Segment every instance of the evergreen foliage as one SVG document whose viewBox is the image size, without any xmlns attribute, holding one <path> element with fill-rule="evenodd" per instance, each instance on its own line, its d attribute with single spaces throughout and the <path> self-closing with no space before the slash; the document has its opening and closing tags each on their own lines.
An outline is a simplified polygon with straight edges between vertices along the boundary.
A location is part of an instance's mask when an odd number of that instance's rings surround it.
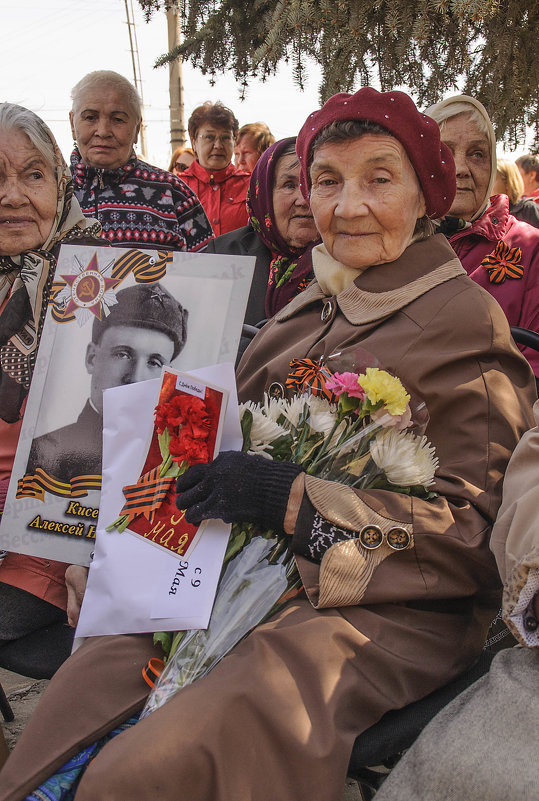
<svg viewBox="0 0 539 801">
<path fill-rule="evenodd" d="M 539 148 L 539 62 L 536 52 L 539 27 L 539 0 L 138 0 L 148 19 L 154 11 L 177 5 L 181 13 L 184 41 L 179 49 L 161 56 L 155 66 L 163 65 L 180 54 L 206 74 L 214 75 L 231 69 L 245 92 L 251 77 L 265 78 L 273 74 L 282 60 L 292 63 L 294 79 L 301 89 L 305 79 L 305 57 L 311 57 L 321 65 L 324 74 L 319 94 L 322 102 L 337 91 L 351 91 L 361 85 L 377 85 L 384 90 L 407 85 L 419 106 L 424 107 L 458 91 L 458 87 L 483 102 L 489 112 L 498 137 L 511 145 L 524 141 L 526 124 L 534 126 L 536 134 L 535 148 Z"/>
</svg>

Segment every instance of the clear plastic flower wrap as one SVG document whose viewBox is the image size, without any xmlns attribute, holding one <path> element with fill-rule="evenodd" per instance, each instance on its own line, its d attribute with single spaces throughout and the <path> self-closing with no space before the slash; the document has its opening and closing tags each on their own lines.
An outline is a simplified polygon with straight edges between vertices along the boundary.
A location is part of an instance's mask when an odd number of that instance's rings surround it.
<svg viewBox="0 0 539 801">
<path fill-rule="evenodd" d="M 428 417 L 423 403 L 411 397 L 398 378 L 373 364 L 373 356 L 357 351 L 343 360 L 339 354 L 322 364 L 306 360 L 292 360 L 287 384 L 296 394 L 290 399 L 265 397 L 262 403 L 247 402 L 239 406 L 244 441 L 243 450 L 279 461 L 291 461 L 302 465 L 307 474 L 344 483 L 356 489 L 381 489 L 429 498 L 437 494 L 431 490 L 438 461 L 423 433 Z M 271 531 L 261 532 L 252 522 L 233 525 L 208 629 L 177 633 L 172 640 L 166 632 L 154 635 L 168 653 L 166 665 L 147 702 L 142 716 L 150 714 L 184 686 L 205 675 L 252 629 L 270 617 L 287 601 L 301 590 L 301 583 L 293 555 L 288 548 L 290 538 Z M 414 546 L 410 537 L 405 543 L 395 543 L 395 549 Z"/>
<path fill-rule="evenodd" d="M 284 538 L 279 539 L 267 531 L 264 536 L 257 535 L 255 527 L 251 525 L 251 530 L 243 532 L 249 547 L 243 546 L 228 562 L 221 575 L 208 630 L 193 630 L 183 633 L 172 646 L 174 650 L 146 704 L 141 717 L 145 717 L 158 708 L 181 688 L 204 676 L 254 627 L 276 612 L 284 603 L 301 589 L 301 584 L 294 560 Z"/>
</svg>

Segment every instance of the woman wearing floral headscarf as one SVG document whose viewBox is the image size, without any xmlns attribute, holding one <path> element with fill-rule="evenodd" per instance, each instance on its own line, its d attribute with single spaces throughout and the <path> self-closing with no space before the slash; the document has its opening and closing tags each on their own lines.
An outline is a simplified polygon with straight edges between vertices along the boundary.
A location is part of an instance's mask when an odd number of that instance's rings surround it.
<svg viewBox="0 0 539 801">
<path fill-rule="evenodd" d="M 495 134 L 486 110 L 480 102 L 466 95 L 459 95 L 444 100 L 428 109 L 426 113 L 439 123 L 442 141 L 448 145 L 455 159 L 457 187 L 455 199 L 441 226 L 469 276 L 496 298 L 506 315 L 510 325 L 539 331 L 539 230 L 517 219 L 510 214 L 508 197 L 503 194 L 492 194 L 497 171 Z M 539 378 L 539 354 L 531 348 L 522 348 L 535 373 Z"/>
<path fill-rule="evenodd" d="M 296 137 L 290 137 L 273 144 L 262 155 L 253 170 L 247 197 L 249 225 L 219 237 L 209 243 L 207 252 L 221 254 L 250 255 L 256 257 L 255 271 L 244 322 L 255 325 L 265 318 L 272 317 L 297 294 L 305 288 L 313 277 L 311 255 L 312 246 L 319 238 L 310 209 L 299 188 L 299 161 L 295 152 Z"/>
<path fill-rule="evenodd" d="M 3 509 L 21 426 L 25 402 L 31 380 L 59 248 L 62 243 L 75 241 L 84 243 L 99 237 L 101 228 L 95 220 L 85 218 L 73 193 L 71 176 L 52 134 L 40 118 L 27 109 L 3 102 L 0 106 L 0 510 Z M 9 553 L 0 564 L 0 665 L 37 678 L 48 677 L 69 654 L 72 631 L 66 628 L 59 631 L 63 646 L 56 652 L 50 645 L 52 636 L 41 637 L 46 626 L 62 627 L 66 620 L 65 564 L 27 556 Z"/>
<path fill-rule="evenodd" d="M 361 348 L 425 401 L 430 417 L 426 432 L 439 457 L 431 500 L 381 489 L 358 489 L 303 473 L 301 465 L 238 452 L 221 453 L 211 464 L 191 467 L 178 479 L 178 503 L 191 523 L 208 518 L 252 522 L 287 535 L 305 589 L 235 646 L 205 677 L 182 689 L 164 705 L 104 745 L 75 787 L 75 801 L 109 798 L 118 801 L 175 801 L 180 798 L 202 801 L 340 800 L 354 740 L 390 709 L 399 708 L 436 689 L 473 664 L 482 648 L 490 620 L 499 608 L 500 581 L 488 544 L 489 530 L 501 499 L 501 482 L 509 456 L 522 432 L 530 425 L 534 383 L 530 367 L 512 343 L 504 314 L 490 296 L 468 278 L 445 238 L 432 235 L 432 220 L 446 214 L 455 192 L 454 163 L 434 121 L 419 113 L 411 99 L 401 92 L 380 93 L 367 87 L 354 94 L 337 94 L 306 120 L 297 140 L 302 194 L 308 200 L 323 243 L 313 248 L 314 281 L 267 323 L 245 352 L 237 373 L 240 400 L 261 402 L 267 392 L 295 397 L 299 379 L 295 366 L 299 360 L 326 367 L 353 362 Z M 0 801 L 18 801 L 48 779 L 29 799 L 49 798 L 50 774 L 88 764 L 83 751 L 140 709 L 146 694 L 140 671 L 153 650 L 151 636 L 90 638 L 52 679 L 34 717 L 3 770 Z M 393 550 L 389 536 L 399 534 L 405 547 Z M 372 534 L 380 547 L 372 551 Z M 47 730 L 47 745 L 39 738 Z"/>
</svg>

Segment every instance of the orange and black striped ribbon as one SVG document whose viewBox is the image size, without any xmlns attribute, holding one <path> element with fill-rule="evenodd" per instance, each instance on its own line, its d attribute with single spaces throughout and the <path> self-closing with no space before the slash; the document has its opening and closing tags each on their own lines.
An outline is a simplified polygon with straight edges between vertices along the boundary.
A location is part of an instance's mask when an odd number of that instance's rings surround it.
<svg viewBox="0 0 539 801">
<path fill-rule="evenodd" d="M 172 251 L 157 251 L 157 257 L 146 251 L 132 249 L 125 253 L 115 261 L 111 277 L 121 281 L 132 272 L 137 283 L 144 284 L 151 284 L 156 282 L 166 275 L 167 265 L 172 263 L 173 255 Z M 67 323 L 73 321 L 76 316 L 72 313 L 66 316 L 63 309 L 58 307 L 55 302 L 56 297 L 66 286 L 65 281 L 55 281 L 52 285 L 50 295 L 50 301 L 52 316 L 57 323 Z"/>
<path fill-rule="evenodd" d="M 522 252 L 520 247 L 511 247 L 501 239 L 491 254 L 485 257 L 481 263 L 485 268 L 489 275 L 489 282 L 497 284 L 503 283 L 507 278 L 512 279 L 521 279 L 524 274 L 524 268 L 521 260 Z"/>
<path fill-rule="evenodd" d="M 120 514 L 128 516 L 129 522 L 139 515 L 143 515 L 152 523 L 157 510 L 163 502 L 175 478 L 173 477 L 159 478 L 159 466 L 142 475 L 135 484 L 124 486 L 123 491 L 126 500 Z"/>
<path fill-rule="evenodd" d="M 153 689 L 155 683 L 159 678 L 164 668 L 164 660 L 154 657 L 149 660 L 146 666 L 142 667 L 142 675 L 145 682 Z"/>
<path fill-rule="evenodd" d="M 293 389 L 297 394 L 308 393 L 325 398 L 329 401 L 334 400 L 333 393 L 326 388 L 326 381 L 332 378 L 332 373 L 324 366 L 309 359 L 293 359 L 290 363 L 290 371 L 286 381 L 286 387 Z"/>
<path fill-rule="evenodd" d="M 44 502 L 44 493 L 48 492 L 59 497 L 74 498 L 86 496 L 90 490 L 101 490 L 102 475 L 87 474 L 74 477 L 67 482 L 60 481 L 38 466 L 34 474 L 27 474 L 18 481 L 16 498 L 33 497 Z"/>
<path fill-rule="evenodd" d="M 169 251 L 157 251 L 157 258 L 147 252 L 139 250 L 129 250 L 118 259 L 115 262 L 112 273 L 112 277 L 122 280 L 132 271 L 137 283 L 154 283 L 163 277 L 166 273 L 167 264 L 171 263 L 173 259 L 173 254 Z"/>
</svg>

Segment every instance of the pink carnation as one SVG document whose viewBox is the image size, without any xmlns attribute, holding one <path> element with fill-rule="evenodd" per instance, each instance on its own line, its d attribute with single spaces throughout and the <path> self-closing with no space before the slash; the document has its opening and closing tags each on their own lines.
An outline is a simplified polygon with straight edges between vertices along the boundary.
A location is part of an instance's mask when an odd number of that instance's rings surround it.
<svg viewBox="0 0 539 801">
<path fill-rule="evenodd" d="M 326 381 L 326 388 L 333 392 L 338 397 L 345 393 L 350 397 L 358 398 L 362 400 L 365 398 L 365 393 L 358 381 L 358 374 L 350 372 L 338 373 L 336 372 L 331 379 Z"/>
</svg>

